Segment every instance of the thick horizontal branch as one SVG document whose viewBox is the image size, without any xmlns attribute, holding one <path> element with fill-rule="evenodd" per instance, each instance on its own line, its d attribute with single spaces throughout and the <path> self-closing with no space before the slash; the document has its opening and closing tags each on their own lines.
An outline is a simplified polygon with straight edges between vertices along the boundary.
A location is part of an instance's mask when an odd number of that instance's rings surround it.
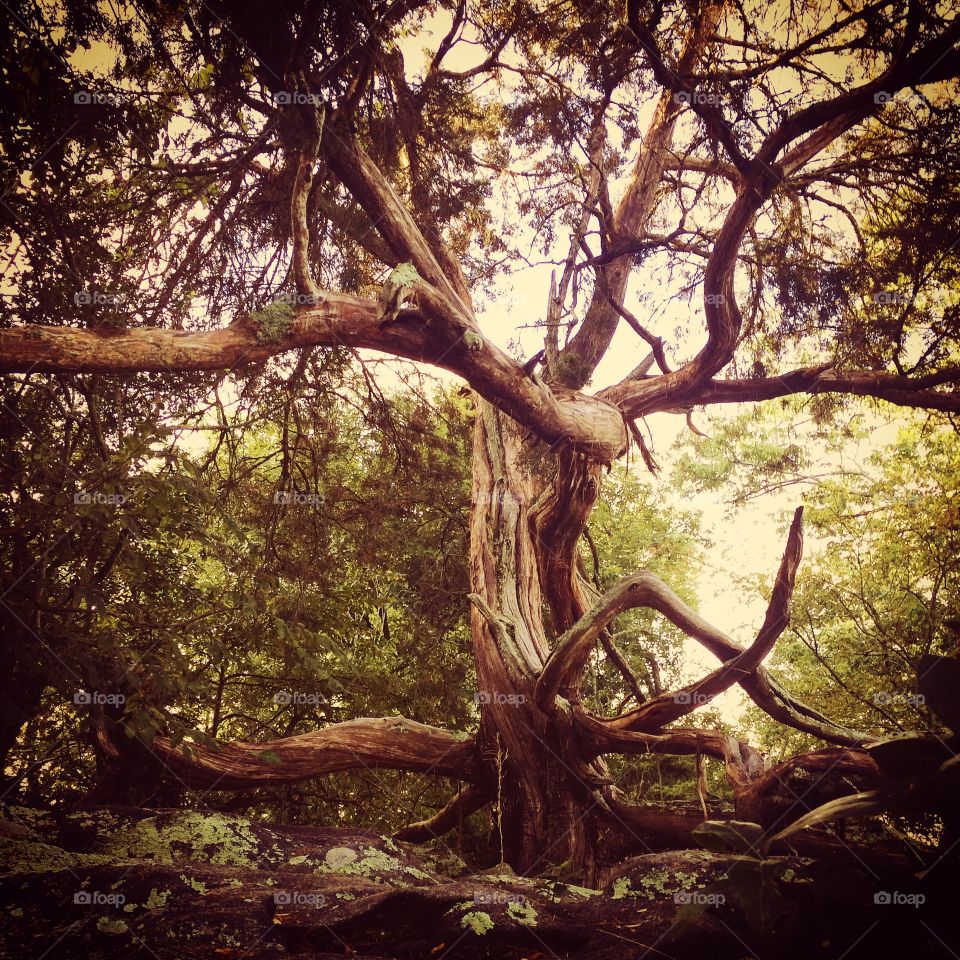
<svg viewBox="0 0 960 960">
<path fill-rule="evenodd" d="M 798 393 L 816 394 L 827 393 L 840 393 L 881 399 L 896 405 L 954 412 L 960 411 L 960 389 L 952 392 L 937 391 L 936 387 L 949 384 L 960 385 L 960 367 L 950 367 L 934 374 L 918 377 L 901 376 L 880 371 L 837 371 L 831 368 L 814 367 L 798 369 L 776 377 L 742 380 L 710 380 L 692 400 L 695 405 L 760 401 Z"/>
<path fill-rule="evenodd" d="M 763 757 L 757 749 L 742 741 L 738 741 L 720 730 L 678 727 L 658 733 L 650 733 L 625 729 L 614 720 L 596 717 L 579 707 L 573 707 L 572 714 L 576 728 L 583 741 L 587 756 L 598 756 L 606 753 L 676 755 L 693 755 L 702 754 L 724 762 L 734 782 L 746 781 L 762 773 L 765 768 Z"/>
<path fill-rule="evenodd" d="M 474 744 L 472 739 L 462 740 L 445 730 L 400 717 L 358 719 L 337 724 L 311 733 L 260 743 L 237 741 L 209 746 L 192 743 L 175 746 L 166 738 L 156 737 L 150 749 L 167 771 L 190 789 L 214 789 L 233 790 L 282 783 L 292 783 L 340 771 L 369 768 L 386 768 L 430 773 L 468 780 L 473 776 Z"/>
<path fill-rule="evenodd" d="M 878 766 L 866 750 L 830 748 L 798 755 L 771 767 L 736 791 L 736 805 L 738 818 L 774 826 L 784 826 L 807 810 L 814 808 L 826 800 L 881 786 L 886 782 Z M 818 782 L 815 790 L 806 776 L 794 783 L 797 771 L 815 776 Z"/>
<path fill-rule="evenodd" d="M 60 326 L 22 326 L 0 329 L 0 372 L 102 373 L 115 374 L 143 371 L 169 373 L 234 369 L 262 362 L 289 350 L 318 346 L 343 346 L 374 349 L 400 357 L 432 364 L 462 376 L 476 392 L 549 443 L 564 443 L 599 460 L 610 461 L 620 456 L 627 448 L 627 429 L 617 408 L 603 401 L 570 390 L 552 389 L 530 377 L 517 362 L 477 332 L 462 325 L 431 298 L 432 288 L 423 283 L 417 289 L 424 294 L 421 312 L 395 322 L 384 322 L 379 304 L 347 294 L 323 291 L 319 304 L 298 310 L 284 335 L 264 342 L 255 322 L 247 319 L 216 330 L 195 333 L 143 327 L 111 331 Z"/>
<path fill-rule="evenodd" d="M 872 370 L 837 371 L 830 365 L 797 369 L 775 377 L 751 379 L 709 380 L 697 387 L 679 381 L 679 373 L 624 381 L 600 393 L 600 397 L 621 407 L 628 418 L 693 406 L 727 403 L 755 402 L 803 393 L 810 395 L 832 393 L 875 398 L 900 406 L 960 413 L 960 367 L 952 366 L 931 374 L 913 377 Z M 953 385 L 952 391 L 937 388 Z"/>
<path fill-rule="evenodd" d="M 700 846 L 691 832 L 705 820 L 698 809 L 682 810 L 652 806 L 637 806 L 614 800 L 609 805 L 617 820 L 628 828 L 636 849 L 631 852 L 642 853 L 659 850 L 693 849 Z M 770 851 L 774 855 L 792 853 L 805 857 L 826 858 L 858 867 L 868 866 L 874 868 L 909 867 L 914 861 L 903 844 L 885 841 L 860 844 L 837 838 L 825 833 L 806 833 L 774 845 Z M 727 815 L 711 813 L 711 819 L 719 820 L 728 819 Z"/>
</svg>

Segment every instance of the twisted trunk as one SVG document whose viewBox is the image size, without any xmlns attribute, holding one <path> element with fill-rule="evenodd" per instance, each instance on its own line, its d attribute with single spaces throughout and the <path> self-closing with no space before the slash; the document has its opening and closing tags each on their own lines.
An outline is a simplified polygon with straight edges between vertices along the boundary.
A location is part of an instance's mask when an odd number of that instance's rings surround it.
<svg viewBox="0 0 960 960">
<path fill-rule="evenodd" d="M 480 751 L 493 784 L 502 857 L 519 871 L 532 872 L 563 862 L 592 883 L 603 870 L 604 833 L 612 829 L 603 761 L 588 758 L 567 714 L 546 714 L 534 703 L 534 684 L 550 653 L 549 636 L 557 636 L 583 613 L 583 600 L 576 582 L 576 543 L 596 497 L 598 464 L 578 455 L 548 447 L 481 400 L 476 420 L 473 457 L 474 475 L 471 533 L 472 631 L 481 714 Z"/>
</svg>

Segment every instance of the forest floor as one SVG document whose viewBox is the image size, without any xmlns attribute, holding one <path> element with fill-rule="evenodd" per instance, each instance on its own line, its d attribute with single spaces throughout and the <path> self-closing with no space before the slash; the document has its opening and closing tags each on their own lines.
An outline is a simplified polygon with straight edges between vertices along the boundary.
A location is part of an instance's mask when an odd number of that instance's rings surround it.
<svg viewBox="0 0 960 960">
<path fill-rule="evenodd" d="M 913 872 L 900 867 L 882 877 L 855 857 L 830 865 L 796 857 L 748 858 L 691 849 L 646 854 L 622 862 L 601 891 L 543 878 L 519 878 L 507 867 L 471 874 L 462 861 L 439 843 L 415 847 L 360 829 L 265 825 L 239 817 L 189 811 L 107 807 L 51 813 L 28 808 L 0 807 L 0 956 L 23 960 L 65 958 L 142 960 L 319 958 L 432 958 L 496 958 L 538 960 L 695 957 L 724 958 L 830 957 L 957 956 L 937 932 L 936 903 L 876 903 L 878 884 L 902 897 L 916 896 Z"/>
</svg>

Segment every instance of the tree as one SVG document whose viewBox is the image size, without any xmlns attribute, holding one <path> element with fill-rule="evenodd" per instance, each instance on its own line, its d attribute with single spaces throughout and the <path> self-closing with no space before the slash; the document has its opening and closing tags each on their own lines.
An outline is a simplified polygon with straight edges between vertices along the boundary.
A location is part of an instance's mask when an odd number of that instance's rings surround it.
<svg viewBox="0 0 960 960">
<path fill-rule="evenodd" d="M 150 749 L 186 785 L 235 789 L 365 766 L 439 772 L 465 784 L 431 822 L 410 827 L 407 838 L 441 833 L 465 811 L 496 802 L 505 859 L 523 872 L 566 860 L 587 880 L 640 843 L 648 824 L 618 798 L 602 757 L 615 753 L 705 754 L 722 760 L 734 787 L 755 806 L 771 778 L 756 750 L 714 730 L 669 726 L 736 682 L 774 719 L 839 747 L 791 763 L 875 781 L 879 772 L 859 746 L 869 739 L 797 701 L 761 664 L 784 628 L 801 551 L 801 513 L 794 518 L 762 628 L 746 648 L 705 622 L 659 576 L 640 570 L 600 595 L 578 553 L 607 465 L 626 454 L 632 437 L 650 468 L 656 464 L 636 421 L 653 414 L 800 394 L 858 396 L 951 414 L 960 410 L 956 311 L 918 299 L 952 282 L 953 261 L 943 248 L 957 171 L 957 107 L 947 94 L 960 69 L 960 22 L 921 2 L 835 8 L 816 18 L 814 9 L 629 3 L 625 11 L 576 1 L 560 6 L 356 2 L 346 6 L 288 0 L 271 6 L 222 4 L 150 7 L 130 22 L 69 2 L 56 15 L 21 3 L 8 24 L 6 77 L 23 77 L 4 109 L 4 221 L 17 296 L 0 335 L 0 368 L 32 384 L 49 377 L 237 372 L 310 348 L 370 349 L 442 368 L 463 377 L 475 396 L 470 563 L 471 632 L 482 722 L 473 737 L 397 717 L 353 719 L 273 742 L 180 746 L 158 735 Z M 679 690 L 657 692 L 619 716 L 599 716 L 583 706 L 581 676 L 597 641 L 633 686 L 608 630 L 615 617 L 639 606 L 655 611 L 718 656 L 718 670 Z M 546 301 L 543 351 L 523 364 L 483 334 L 473 299 L 524 239 L 498 227 L 489 195 L 500 184 L 519 198 L 507 211 L 547 238 L 568 233 Z M 686 328 L 706 336 L 692 357 L 670 362 L 666 345 L 625 304 L 636 271 L 702 296 L 703 326 L 691 306 Z M 585 390 L 623 324 L 645 343 L 629 376 L 591 394 Z M 450 24 L 419 74 L 408 66 L 410 43 L 430 15 Z M 102 36 L 108 52 L 86 64 L 78 52 Z M 859 230 L 865 211 L 876 210 L 886 232 Z"/>
</svg>

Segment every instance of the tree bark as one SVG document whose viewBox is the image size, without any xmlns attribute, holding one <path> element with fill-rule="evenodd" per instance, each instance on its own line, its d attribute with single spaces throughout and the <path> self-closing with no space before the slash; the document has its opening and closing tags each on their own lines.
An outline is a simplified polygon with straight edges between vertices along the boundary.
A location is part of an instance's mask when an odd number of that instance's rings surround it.
<svg viewBox="0 0 960 960">
<path fill-rule="evenodd" d="M 595 882 L 604 869 L 602 835 L 611 828 L 604 763 L 587 755 L 569 716 L 544 712 L 534 701 L 535 683 L 550 654 L 549 633 L 559 633 L 582 612 L 583 599 L 576 582 L 576 542 L 597 496 L 596 462 L 549 448 L 485 402 L 479 400 L 474 439 L 470 570 L 474 604 L 471 621 L 481 714 L 480 751 L 490 771 L 502 857 L 519 872 L 535 873 L 549 864 L 566 863 L 588 882 Z"/>
</svg>

